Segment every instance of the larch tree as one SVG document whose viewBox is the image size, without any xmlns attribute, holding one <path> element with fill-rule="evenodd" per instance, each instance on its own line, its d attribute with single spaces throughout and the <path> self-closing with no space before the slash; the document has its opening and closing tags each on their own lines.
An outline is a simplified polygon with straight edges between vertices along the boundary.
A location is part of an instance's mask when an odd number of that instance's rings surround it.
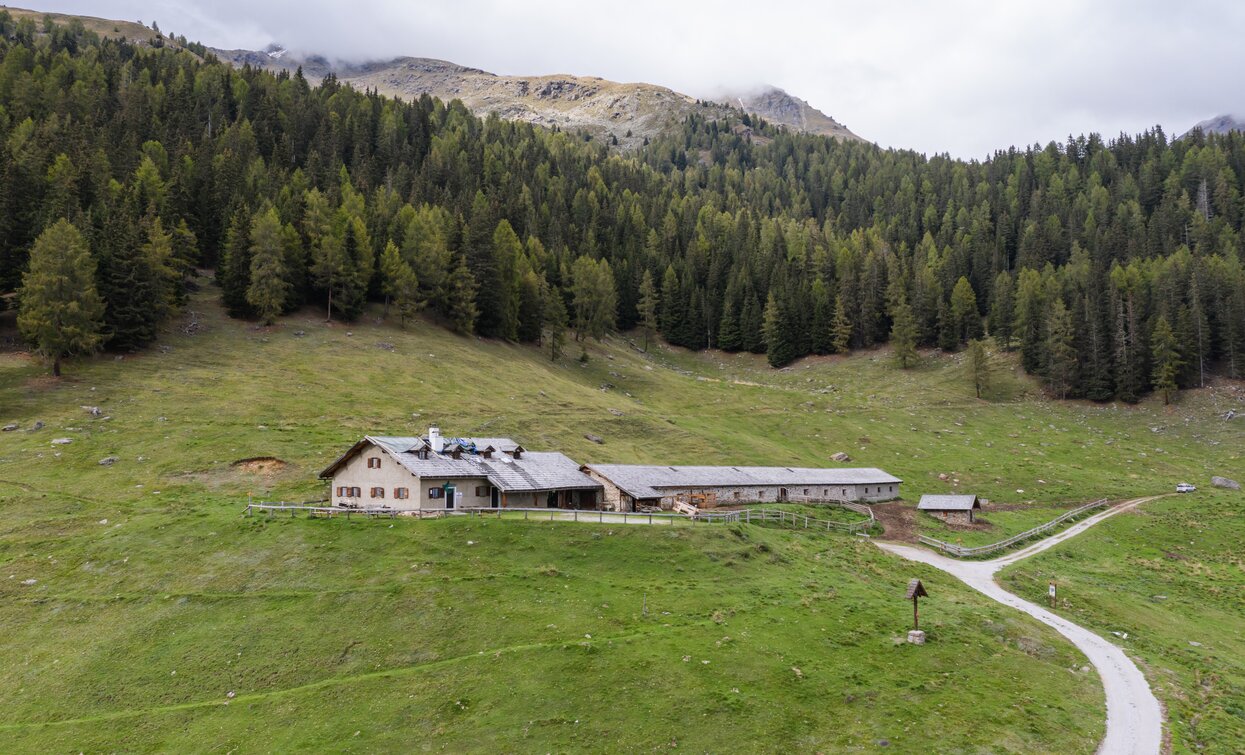
<svg viewBox="0 0 1245 755">
<path fill-rule="evenodd" d="M 246 293 L 247 300 L 266 325 L 271 325 L 284 309 L 290 288 L 285 262 L 282 225 L 275 209 L 271 207 L 255 216 L 250 229 L 250 284 Z"/>
<path fill-rule="evenodd" d="M 390 298 L 399 314 L 401 328 L 405 328 L 407 320 L 413 318 L 421 306 L 419 283 L 416 273 L 403 257 L 395 242 L 388 241 L 382 253 L 380 266 L 383 280 L 382 286 L 388 302 Z"/>
<path fill-rule="evenodd" d="M 561 294 L 557 289 L 549 289 L 546 302 L 545 319 L 548 325 L 548 339 L 551 360 L 556 361 L 563 355 L 566 339 L 566 331 L 568 324 L 568 313 Z"/>
<path fill-rule="evenodd" d="M 76 227 L 63 218 L 54 223 L 39 236 L 31 250 L 28 269 L 23 278 L 17 322 L 20 332 L 33 346 L 36 353 L 52 360 L 52 375 L 60 377 L 62 358 L 96 352 L 104 342 L 103 327 L 104 303 L 98 295 L 95 283 L 95 264 L 85 240 Z"/>
<path fill-rule="evenodd" d="M 587 335 L 599 340 L 615 326 L 617 299 L 613 275 L 606 260 L 595 261 L 585 255 L 575 259 L 572 269 L 572 286 L 574 321 L 577 342 Z"/>
<path fill-rule="evenodd" d="M 979 339 L 974 339 L 969 342 L 966 354 L 966 368 L 968 376 L 974 388 L 976 397 L 980 399 L 990 389 L 992 371 L 984 343 Z"/>
</svg>

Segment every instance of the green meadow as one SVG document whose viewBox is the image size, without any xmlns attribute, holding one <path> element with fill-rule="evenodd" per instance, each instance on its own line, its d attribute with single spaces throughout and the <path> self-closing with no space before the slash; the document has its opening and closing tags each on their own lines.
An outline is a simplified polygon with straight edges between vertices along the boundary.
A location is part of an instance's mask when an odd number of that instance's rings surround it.
<svg viewBox="0 0 1245 755">
<path fill-rule="evenodd" d="M 1244 428 L 1217 415 L 1245 403 L 1239 383 L 1184 394 L 1174 408 L 1049 402 L 1000 353 L 989 399 L 974 399 L 957 355 L 926 354 L 917 370 L 898 371 L 884 351 L 807 360 L 777 372 L 752 355 L 695 354 L 620 337 L 570 347 L 558 364 L 534 348 L 463 338 L 422 322 L 405 330 L 375 321 L 326 325 L 310 311 L 268 329 L 226 319 L 206 291 L 192 303 L 196 327 L 180 322 L 146 353 L 71 361 L 59 382 L 23 353 L 0 354 L 0 421 L 20 428 L 0 435 L 0 653 L 0 747 L 7 751 L 451 750 L 861 750 L 977 752 L 1092 752 L 1103 730 L 1102 688 L 1075 649 L 1041 625 L 992 602 L 936 571 L 888 557 L 861 536 L 750 526 L 687 527 L 488 520 L 319 520 L 241 516 L 248 499 L 308 500 L 327 492 L 315 474 L 362 434 L 414 434 L 433 424 L 455 435 L 509 435 L 530 448 L 561 450 L 580 461 L 824 465 L 837 450 L 904 478 L 904 497 L 956 490 L 1057 511 L 1083 501 L 1165 492 L 1185 478 L 1206 488 L 1211 473 L 1241 476 Z M 1175 717 L 1189 717 L 1200 699 L 1217 699 L 1216 715 L 1176 726 L 1180 751 L 1240 733 L 1240 635 L 1241 537 L 1200 535 L 1170 560 L 1158 544 L 1189 534 L 1187 518 L 1239 535 L 1239 495 L 1200 495 L 1152 504 L 1019 567 L 1007 578 L 1023 591 L 1071 552 L 1080 585 L 1068 610 L 1077 621 L 1114 623 L 1120 610 Z M 932 594 L 922 605 L 923 648 L 902 642 L 912 617 L 902 589 L 916 575 Z M 1236 664 L 1206 690 L 1206 672 L 1227 656 Z M 1139 564 L 1154 561 L 1154 580 L 1181 577 L 1183 587 L 1157 588 Z M 1193 595 L 1218 630 L 1184 616 Z M 277 459 L 260 470 L 234 462 L 258 457 Z"/>
</svg>

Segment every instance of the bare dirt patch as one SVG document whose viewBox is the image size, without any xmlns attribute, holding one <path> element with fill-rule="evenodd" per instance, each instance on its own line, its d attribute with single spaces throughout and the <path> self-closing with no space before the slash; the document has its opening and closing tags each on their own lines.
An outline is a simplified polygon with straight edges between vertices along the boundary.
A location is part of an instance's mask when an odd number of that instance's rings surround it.
<svg viewBox="0 0 1245 755">
<path fill-rule="evenodd" d="M 273 476 L 286 470 L 290 465 L 277 457 L 265 456 L 242 459 L 231 462 L 230 466 L 239 471 L 251 474 L 266 476 Z"/>
<path fill-rule="evenodd" d="M 916 509 L 909 503 L 902 501 L 895 501 L 886 503 L 872 504 L 871 507 L 877 520 L 883 527 L 883 538 L 892 541 L 914 543 L 918 542 L 917 534 Z"/>
</svg>

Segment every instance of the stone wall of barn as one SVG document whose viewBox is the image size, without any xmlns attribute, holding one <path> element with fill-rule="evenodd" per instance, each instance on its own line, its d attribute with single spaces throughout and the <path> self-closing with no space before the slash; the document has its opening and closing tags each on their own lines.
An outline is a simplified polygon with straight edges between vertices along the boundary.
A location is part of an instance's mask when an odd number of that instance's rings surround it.
<svg viewBox="0 0 1245 755">
<path fill-rule="evenodd" d="M 849 485 L 828 486 L 824 485 L 799 485 L 786 487 L 786 496 L 782 496 L 783 486 L 759 486 L 688 488 L 666 489 L 667 494 L 661 498 L 662 508 L 671 508 L 680 495 L 715 493 L 717 506 L 750 503 L 803 502 L 813 503 L 841 501 L 860 502 L 877 502 L 891 500 L 899 497 L 899 483 L 889 484 Z"/>
<path fill-rule="evenodd" d="M 932 510 L 925 512 L 940 519 L 949 524 L 960 525 L 968 525 L 972 524 L 974 520 L 972 511 L 954 511 Z"/>
</svg>

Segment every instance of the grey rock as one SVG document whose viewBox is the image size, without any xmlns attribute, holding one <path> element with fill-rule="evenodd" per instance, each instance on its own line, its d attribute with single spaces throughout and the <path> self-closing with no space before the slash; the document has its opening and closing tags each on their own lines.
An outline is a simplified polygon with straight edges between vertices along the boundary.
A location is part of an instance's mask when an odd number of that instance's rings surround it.
<svg viewBox="0 0 1245 755">
<path fill-rule="evenodd" d="M 847 462 L 851 461 L 850 455 L 844 452 L 836 452 L 829 457 L 836 462 Z"/>
<path fill-rule="evenodd" d="M 72 438 L 56 438 L 51 441 L 51 444 L 56 445 L 66 445 L 72 442 Z"/>
<path fill-rule="evenodd" d="M 1231 479 L 1219 476 L 1213 476 L 1211 480 L 1213 486 L 1226 489 L 1237 490 L 1241 489 L 1240 483 Z"/>
<path fill-rule="evenodd" d="M 378 342 L 376 345 L 377 348 L 391 352 L 395 351 L 396 346 L 395 348 L 394 344 L 386 342 Z"/>
<path fill-rule="evenodd" d="M 293 336 L 297 337 L 301 337 L 305 336 L 305 331 L 301 330 L 298 330 L 293 332 Z"/>
<path fill-rule="evenodd" d="M 15 423 L 11 423 L 7 425 L 0 429 L 0 431 L 6 432 L 10 432 L 19 429 L 19 425 Z"/>
<path fill-rule="evenodd" d="M 28 431 L 29 432 L 35 432 L 41 430 L 45 426 L 43 421 L 36 421 Z"/>
<path fill-rule="evenodd" d="M 99 460 L 98 464 L 101 466 L 111 466 L 119 461 L 118 457 L 113 456 L 109 456 Z"/>
<path fill-rule="evenodd" d="M 96 406 L 82 406 L 81 408 L 85 411 L 92 416 L 97 417 L 101 416 L 102 414 L 100 407 Z"/>
<path fill-rule="evenodd" d="M 584 437 L 591 442 L 598 444 L 602 444 L 605 442 L 601 437 L 594 434 L 585 434 Z"/>
</svg>

